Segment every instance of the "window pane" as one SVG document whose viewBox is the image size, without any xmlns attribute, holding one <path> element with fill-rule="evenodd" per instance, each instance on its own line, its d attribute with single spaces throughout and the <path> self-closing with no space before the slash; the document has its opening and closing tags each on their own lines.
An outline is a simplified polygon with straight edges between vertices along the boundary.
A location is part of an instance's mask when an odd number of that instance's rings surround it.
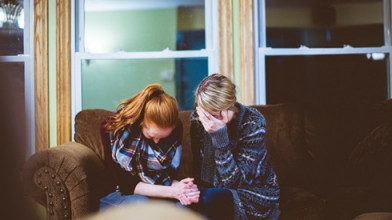
<svg viewBox="0 0 392 220">
<path fill-rule="evenodd" d="M 275 56 L 266 58 L 267 103 L 301 102 L 338 104 L 346 102 L 357 102 L 371 103 L 387 99 L 387 64 L 388 57 L 383 54 L 371 54 L 367 55 L 363 54 L 361 55 L 351 55 L 295 56 Z"/>
<path fill-rule="evenodd" d="M 166 49 L 175 50 L 197 50 L 205 48 L 205 15 L 204 0 L 178 1 L 166 0 L 152 1 L 134 0 L 122 1 L 86 0 L 85 5 L 85 51 L 91 53 L 105 53 L 123 51 L 129 52 L 142 51 L 161 51 Z"/>
<path fill-rule="evenodd" d="M 166 92 L 176 98 L 182 110 L 188 110 L 192 108 L 194 100 L 193 92 L 198 84 L 208 73 L 208 65 L 207 58 L 189 58 L 185 59 L 163 59 L 141 60 L 82 60 L 82 109 L 102 108 L 114 111 L 118 103 L 122 100 L 130 97 L 142 90 L 147 84 L 154 83 L 158 83 L 162 85 Z"/>
<path fill-rule="evenodd" d="M 1 1 L 0 4 L 0 56 L 24 54 L 23 45 L 23 38 L 24 18 L 23 1 L 16 1 L 13 4 L 14 1 Z M 4 2 L 9 2 L 5 4 Z"/>
<path fill-rule="evenodd" d="M 309 47 L 342 47 L 345 45 L 349 45 L 353 47 L 367 47 L 384 46 L 383 0 L 361 0 L 339 1 L 318 1 L 319 3 L 313 1 L 293 0 L 266 0 L 266 10 L 267 46 L 278 48 L 297 48 L 303 45 Z"/>
</svg>

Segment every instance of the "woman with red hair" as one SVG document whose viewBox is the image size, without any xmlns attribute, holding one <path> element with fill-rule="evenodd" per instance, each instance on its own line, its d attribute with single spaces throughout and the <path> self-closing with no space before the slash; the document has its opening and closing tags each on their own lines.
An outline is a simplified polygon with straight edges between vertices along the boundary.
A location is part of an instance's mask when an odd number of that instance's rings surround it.
<svg viewBox="0 0 392 220">
<path fill-rule="evenodd" d="M 186 178 L 180 181 L 175 180 L 175 175 L 180 163 L 181 153 L 182 147 L 180 142 L 182 135 L 182 127 L 178 117 L 179 112 L 177 102 L 174 98 L 166 93 L 159 84 L 150 84 L 141 91 L 132 97 L 123 101 L 118 105 L 117 112 L 103 121 L 101 128 L 101 136 L 105 151 L 105 160 L 109 168 L 111 168 L 116 187 L 116 191 L 109 194 L 100 200 L 100 209 L 121 204 L 144 200 L 150 197 L 178 200 L 183 205 L 189 205 L 198 201 L 199 195 L 199 191 L 194 183 L 192 178 Z"/>
</svg>

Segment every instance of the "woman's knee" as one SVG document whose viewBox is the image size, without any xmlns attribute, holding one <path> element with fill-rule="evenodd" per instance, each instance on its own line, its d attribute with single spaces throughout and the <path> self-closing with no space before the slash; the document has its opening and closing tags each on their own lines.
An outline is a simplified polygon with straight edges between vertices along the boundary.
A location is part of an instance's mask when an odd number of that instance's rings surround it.
<svg viewBox="0 0 392 220">
<path fill-rule="evenodd" d="M 113 192 L 104 197 L 100 199 L 100 210 L 119 205 L 131 203 L 145 202 L 149 200 L 149 198 L 145 196 L 139 195 L 123 195 L 119 192 Z"/>
<path fill-rule="evenodd" d="M 232 193 L 230 190 L 223 188 L 209 188 L 202 192 L 201 201 L 200 212 L 210 220 L 221 219 L 233 219 L 234 208 L 233 197 Z"/>
<path fill-rule="evenodd" d="M 210 189 L 206 189 L 202 196 L 202 201 L 203 203 L 208 205 L 219 204 L 232 204 L 233 202 L 233 198 L 232 193 L 230 190 L 223 188 L 208 188 Z"/>
<path fill-rule="evenodd" d="M 130 203 L 143 202 L 147 202 L 149 199 L 149 197 L 141 195 L 134 194 L 132 195 L 123 195 L 122 198 L 121 204 L 124 203 Z"/>
</svg>

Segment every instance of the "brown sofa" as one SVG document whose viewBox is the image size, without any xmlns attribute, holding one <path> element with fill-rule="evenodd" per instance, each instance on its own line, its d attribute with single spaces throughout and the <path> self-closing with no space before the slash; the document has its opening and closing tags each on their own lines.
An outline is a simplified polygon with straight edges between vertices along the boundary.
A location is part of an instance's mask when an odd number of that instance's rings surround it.
<svg viewBox="0 0 392 220">
<path fill-rule="evenodd" d="M 392 99 L 376 103 L 364 104 L 345 103 L 339 106 L 292 104 L 283 104 L 255 106 L 265 117 L 267 121 L 266 143 L 269 153 L 270 160 L 278 175 L 281 188 L 281 219 L 350 219 L 362 213 L 392 211 L 392 195 L 391 191 L 392 177 Z M 114 186 L 108 184 L 108 172 L 103 162 L 103 151 L 99 135 L 99 124 L 104 117 L 112 112 L 96 109 L 80 111 L 75 118 L 75 141 L 37 153 L 27 160 L 23 172 L 23 185 L 28 195 L 46 207 L 48 219 L 76 219 L 98 210 L 99 198 L 112 191 Z M 189 111 L 181 111 L 180 116 L 183 126 L 183 154 L 179 174 L 179 178 L 192 176 L 192 157 L 190 148 L 189 125 Z"/>
</svg>

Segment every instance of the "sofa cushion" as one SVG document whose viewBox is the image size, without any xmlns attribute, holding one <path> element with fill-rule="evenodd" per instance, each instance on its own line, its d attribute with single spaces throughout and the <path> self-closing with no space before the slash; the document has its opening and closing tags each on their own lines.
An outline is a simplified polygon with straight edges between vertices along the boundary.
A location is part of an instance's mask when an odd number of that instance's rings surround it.
<svg viewBox="0 0 392 220">
<path fill-rule="evenodd" d="M 309 184 L 308 176 L 306 172 L 306 168 L 308 159 L 307 152 L 305 151 L 303 127 L 303 116 L 301 106 L 294 104 L 278 104 L 274 105 L 253 106 L 262 113 L 266 120 L 266 135 L 265 139 L 267 148 L 269 153 L 269 158 L 272 165 L 277 174 L 280 185 L 287 186 L 296 186 L 303 187 Z"/>
<path fill-rule="evenodd" d="M 179 119 L 181 120 L 183 128 L 182 146 L 183 148 L 180 166 L 178 172 L 178 176 L 177 174 L 178 179 L 182 179 L 188 177 L 192 177 L 192 165 L 193 161 L 192 154 L 190 139 L 190 117 L 191 111 L 180 111 L 179 115 Z"/>
<path fill-rule="evenodd" d="M 351 152 L 360 141 L 375 127 L 376 123 L 375 118 L 379 102 L 369 103 L 362 103 L 354 101 L 344 103 L 332 103 L 328 101 L 316 103 L 308 103 L 304 105 L 304 122 L 305 138 L 307 150 L 311 156 L 311 175 L 313 184 L 320 188 L 327 189 L 333 186 L 339 186 L 344 182 L 345 176 L 344 168 Z"/>
<path fill-rule="evenodd" d="M 281 195 L 280 204 L 281 214 L 280 219 L 283 220 L 310 219 L 314 219 L 321 220 L 326 219 L 325 214 L 326 216 L 326 202 L 323 198 L 308 191 L 302 188 L 290 187 L 281 187 Z"/>
<path fill-rule="evenodd" d="M 368 212 L 372 212 L 391 211 L 392 195 L 379 188 L 375 187 L 357 187 L 349 186 L 347 187 L 341 187 L 331 188 L 328 192 L 324 192 L 323 197 L 327 200 L 328 219 L 352 219 L 362 213 Z"/>
<path fill-rule="evenodd" d="M 386 122 L 374 128 L 362 141 L 361 140 L 352 152 L 348 161 L 346 172 L 347 172 L 348 181 L 355 185 L 370 186 L 388 188 L 392 185 L 392 122 Z"/>
<path fill-rule="evenodd" d="M 354 220 L 388 220 L 392 219 L 392 212 L 368 212 L 370 213 L 365 213 L 358 216 L 353 219 Z"/>
</svg>

